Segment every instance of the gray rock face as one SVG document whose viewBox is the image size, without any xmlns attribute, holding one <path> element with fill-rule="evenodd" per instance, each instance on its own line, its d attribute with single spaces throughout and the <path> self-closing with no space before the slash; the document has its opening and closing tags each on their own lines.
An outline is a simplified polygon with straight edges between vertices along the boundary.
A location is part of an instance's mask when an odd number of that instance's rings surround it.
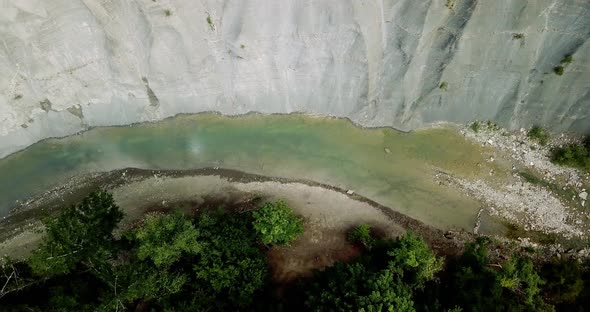
<svg viewBox="0 0 590 312">
<path fill-rule="evenodd" d="M 0 157 L 47 137 L 71 134 L 91 126 L 117 125 L 156 120 L 177 114 L 216 111 L 226 114 L 303 112 L 347 117 L 365 126 L 391 126 L 408 129 L 440 121 L 464 122 L 475 119 L 492 119 L 512 128 L 538 123 L 558 131 L 590 132 L 590 0 L 279 0 L 137 0 L 7 0 L 0 3 L 0 105 Z M 572 56 L 573 62 L 563 64 L 563 76 L 553 72 L 567 54 Z"/>
</svg>

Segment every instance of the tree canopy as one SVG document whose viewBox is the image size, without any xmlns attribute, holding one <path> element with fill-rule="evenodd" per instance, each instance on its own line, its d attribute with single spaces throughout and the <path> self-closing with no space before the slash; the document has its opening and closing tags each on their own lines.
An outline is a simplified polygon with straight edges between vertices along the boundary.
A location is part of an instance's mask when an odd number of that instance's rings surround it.
<svg viewBox="0 0 590 312">
<path fill-rule="evenodd" d="M 29 259 L 29 265 L 36 274 L 48 276 L 69 273 L 79 262 L 91 267 L 107 258 L 113 253 L 113 245 L 109 243 L 113 241 L 112 233 L 123 216 L 119 208 L 114 202 L 112 195 L 103 191 L 97 191 L 84 198 L 81 203 L 64 209 L 59 218 L 51 219 L 45 224 L 45 235 L 40 245 Z"/>
<path fill-rule="evenodd" d="M 77 205 L 64 208 L 58 217 L 47 221 L 45 235 L 41 244 L 26 261 L 5 261 L 0 264 L 0 303 L 3 311 L 304 311 L 453 311 L 586 311 L 590 303 L 590 271 L 588 264 L 573 260 L 557 260 L 537 264 L 522 251 L 492 256 L 489 251 L 500 246 L 484 236 L 467 245 L 462 256 L 443 259 L 436 256 L 421 237 L 410 233 L 396 239 L 375 237 L 369 226 L 358 225 L 348 237 L 366 246 L 358 257 L 348 262 L 337 262 L 297 281 L 295 286 L 281 285 L 281 296 L 276 293 L 265 253 L 270 249 L 268 244 L 285 244 L 293 241 L 303 230 L 302 221 L 282 202 L 266 204 L 258 210 L 242 212 L 215 210 L 193 215 L 178 213 L 147 214 L 142 220 L 112 234 L 123 215 L 110 194 L 100 191 L 91 194 Z"/>
<path fill-rule="evenodd" d="M 280 200 L 274 203 L 267 203 L 261 208 L 253 212 L 254 220 L 254 228 L 259 234 L 263 243 L 266 244 L 278 244 L 282 245 L 291 243 L 295 238 L 303 232 L 302 219 L 296 216 L 295 216 L 293 212 L 283 201 Z"/>
</svg>

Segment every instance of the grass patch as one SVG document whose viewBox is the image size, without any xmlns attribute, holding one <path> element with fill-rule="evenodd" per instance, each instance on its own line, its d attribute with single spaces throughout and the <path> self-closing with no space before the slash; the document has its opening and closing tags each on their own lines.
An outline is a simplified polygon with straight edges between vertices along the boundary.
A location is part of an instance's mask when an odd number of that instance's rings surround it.
<svg viewBox="0 0 590 312">
<path fill-rule="evenodd" d="M 443 81 L 442 83 L 441 81 L 441 85 L 440 83 L 439 89 L 446 91 L 448 90 L 448 83 Z"/>
<path fill-rule="evenodd" d="M 546 145 L 549 141 L 550 136 L 546 130 L 539 126 L 535 125 L 529 131 L 527 135 L 529 139 L 530 139 L 537 142 L 541 145 Z"/>
<path fill-rule="evenodd" d="M 515 41 L 516 40 L 524 39 L 524 34 L 522 33 L 514 33 L 512 37 Z"/>
</svg>

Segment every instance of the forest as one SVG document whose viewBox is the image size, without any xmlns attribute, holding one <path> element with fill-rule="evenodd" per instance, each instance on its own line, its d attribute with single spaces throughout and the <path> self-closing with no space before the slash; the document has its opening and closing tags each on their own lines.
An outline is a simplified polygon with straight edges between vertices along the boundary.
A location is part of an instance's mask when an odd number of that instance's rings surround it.
<svg viewBox="0 0 590 312">
<path fill-rule="evenodd" d="M 0 305 L 2 311 L 366 311 L 590 311 L 590 271 L 587 263 L 574 259 L 559 258 L 542 260 L 534 256 L 535 249 L 523 248 L 506 255 L 500 242 L 482 236 L 467 244 L 463 253 L 456 257 L 442 257 L 431 250 L 424 239 L 410 232 L 396 239 L 380 238 L 369 225 L 360 224 L 348 233 L 349 242 L 362 250 L 358 257 L 346 263 L 339 262 L 300 278 L 288 285 L 279 285 L 271 279 L 271 269 L 265 254 L 277 246 L 290 246 L 305 229 L 305 220 L 296 214 L 282 201 L 265 203 L 253 210 L 235 211 L 217 209 L 191 214 L 176 212 L 152 212 L 139 221 L 118 229 L 124 214 L 107 191 L 95 191 L 78 204 L 62 209 L 59 215 L 46 221 L 43 240 L 26 260 L 2 259 L 0 282 Z"/>
</svg>

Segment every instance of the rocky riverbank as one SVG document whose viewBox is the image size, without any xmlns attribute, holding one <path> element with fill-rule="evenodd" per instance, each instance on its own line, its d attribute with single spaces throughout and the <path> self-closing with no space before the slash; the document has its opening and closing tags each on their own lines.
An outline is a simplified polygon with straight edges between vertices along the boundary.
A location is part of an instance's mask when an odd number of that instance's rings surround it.
<svg viewBox="0 0 590 312">
<path fill-rule="evenodd" d="M 472 180 L 453 176 L 439 171 L 434 177 L 441 183 L 448 183 L 460 188 L 470 195 L 484 202 L 484 210 L 491 215 L 500 217 L 512 224 L 520 226 L 526 231 L 538 231 L 549 234 L 558 234 L 568 238 L 587 238 L 590 233 L 590 210 L 586 201 L 588 197 L 587 189 L 590 182 L 590 174 L 578 170 L 557 165 L 550 161 L 550 152 L 552 148 L 581 140 L 576 136 L 570 136 L 563 134 L 552 138 L 544 146 L 528 136 L 528 131 L 524 129 L 511 132 L 500 128 L 490 122 L 461 127 L 459 130 L 464 136 L 482 146 L 492 147 L 494 155 L 489 157 L 488 162 L 492 162 L 501 157 L 513 160 L 512 179 L 504 179 L 498 183 L 493 183 L 480 179 Z"/>
</svg>

